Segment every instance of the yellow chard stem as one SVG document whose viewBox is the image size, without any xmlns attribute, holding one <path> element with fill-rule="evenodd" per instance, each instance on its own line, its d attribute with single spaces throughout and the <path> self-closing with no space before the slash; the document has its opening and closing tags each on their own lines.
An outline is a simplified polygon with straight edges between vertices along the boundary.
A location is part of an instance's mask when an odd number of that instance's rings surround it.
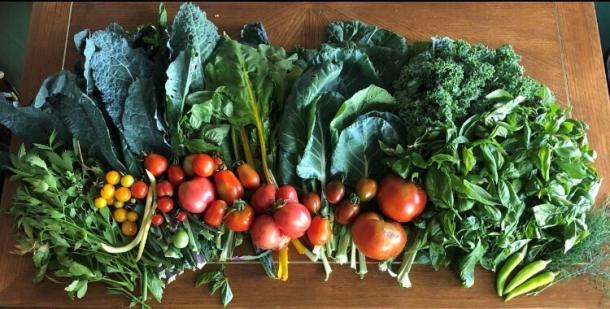
<svg viewBox="0 0 610 309">
<path fill-rule="evenodd" d="M 240 130 L 240 138 L 243 146 L 245 157 L 246 162 L 252 166 L 253 168 L 257 168 L 256 167 L 254 163 L 253 155 L 249 141 L 247 132 L 244 126 Z"/>
</svg>

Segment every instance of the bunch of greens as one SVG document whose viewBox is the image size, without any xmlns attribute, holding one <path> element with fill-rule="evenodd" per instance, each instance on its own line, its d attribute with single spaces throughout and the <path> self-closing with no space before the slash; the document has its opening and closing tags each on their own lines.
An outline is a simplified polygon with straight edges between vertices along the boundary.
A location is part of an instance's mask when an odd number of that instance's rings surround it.
<svg viewBox="0 0 610 309">
<path fill-rule="evenodd" d="M 532 99 L 539 84 L 535 81 L 523 75 L 525 69 L 519 64 L 520 58 L 509 44 L 496 49 L 492 49 L 481 44 L 472 45 L 462 40 L 454 40 L 445 38 L 433 38 L 431 42 L 417 42 L 410 46 L 408 59 L 402 68 L 399 79 L 394 83 L 395 94 L 401 105 L 400 115 L 411 129 L 454 125 L 459 126 L 468 116 L 489 110 L 489 101 L 484 99 L 485 94 L 497 89 L 504 89 L 510 93 L 515 93 Z M 417 130 L 416 137 L 423 131 Z"/>
<path fill-rule="evenodd" d="M 32 148 L 26 151 L 23 144 L 18 153 L 10 156 L 12 176 L 11 180 L 18 181 L 19 185 L 13 197 L 13 206 L 9 209 L 22 233 L 18 234 L 16 253 L 21 254 L 33 253 L 33 261 L 37 271 L 33 281 L 38 282 L 46 277 L 65 278 L 72 280 L 65 289 L 71 297 L 82 298 L 85 294 L 89 283 L 100 282 L 108 286 L 108 292 L 123 294 L 131 300 L 132 305 L 139 304 L 145 306 L 148 291 L 157 301 L 161 300 L 164 284 L 156 275 L 156 264 L 147 257 L 135 263 L 136 255 L 133 251 L 125 254 L 120 257 L 104 252 L 100 247 L 102 243 L 113 243 L 129 241 L 118 232 L 120 228 L 107 208 L 97 210 L 92 202 L 97 190 L 95 179 L 102 171 L 100 163 L 92 159 L 84 159 L 79 142 L 75 140 L 72 147 L 62 147 L 61 143 L 55 141 L 56 136 L 52 133 L 48 144 L 34 144 Z"/>
<path fill-rule="evenodd" d="M 596 154 L 589 147 L 586 136 L 587 124 L 568 117 L 568 111 L 560 107 L 547 88 L 539 88 L 535 98 L 515 97 L 503 90 L 494 91 L 484 98 L 492 109 L 470 117 L 459 127 L 429 130 L 408 147 L 385 148 L 386 152 L 397 158 L 390 160 L 393 170 L 404 177 L 415 177 L 422 180 L 432 205 L 415 223 L 415 228 L 420 230 L 419 254 L 436 268 L 454 264 L 464 286 L 469 287 L 474 283 L 474 268 L 478 264 L 492 271 L 507 257 L 527 243 L 530 260 L 543 253 L 558 250 L 566 252 L 589 235 L 586 220 L 586 212 L 594 203 L 600 181 L 592 164 Z"/>
</svg>

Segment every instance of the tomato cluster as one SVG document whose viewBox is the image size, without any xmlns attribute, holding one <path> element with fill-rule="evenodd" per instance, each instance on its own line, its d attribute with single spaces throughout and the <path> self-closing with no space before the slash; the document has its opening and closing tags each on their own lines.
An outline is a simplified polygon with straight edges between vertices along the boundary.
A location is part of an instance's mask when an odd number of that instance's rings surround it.
<svg viewBox="0 0 610 309">
<path fill-rule="evenodd" d="M 325 188 L 325 194 L 328 202 L 336 206 L 334 211 L 335 221 L 344 225 L 351 224 L 351 232 L 352 238 L 358 250 L 368 257 L 377 260 L 384 260 L 395 257 L 404 249 L 407 241 L 407 234 L 401 223 L 410 222 L 422 214 L 427 202 L 427 196 L 421 186 L 409 181 L 405 181 L 397 175 L 390 174 L 384 177 L 378 188 L 377 181 L 366 177 L 359 180 L 355 188 L 355 192 L 346 197 L 346 189 L 344 184 L 339 180 L 330 181 Z M 376 198 L 377 208 L 381 213 L 376 212 L 375 208 L 361 214 L 361 202 L 371 201 Z M 383 220 L 382 214 L 388 219 Z"/>
<path fill-rule="evenodd" d="M 141 186 L 139 182 L 135 183 L 134 177 L 127 174 L 122 176 L 118 171 L 112 170 L 106 173 L 104 178 L 105 182 L 100 190 L 100 196 L 94 200 L 94 206 L 99 209 L 109 206 L 113 206 L 112 216 L 115 221 L 120 224 L 123 235 L 130 237 L 135 235 L 138 229 L 137 222 L 139 218 L 139 214 L 135 211 L 134 202 L 135 195 L 133 192 L 139 190 Z"/>
</svg>

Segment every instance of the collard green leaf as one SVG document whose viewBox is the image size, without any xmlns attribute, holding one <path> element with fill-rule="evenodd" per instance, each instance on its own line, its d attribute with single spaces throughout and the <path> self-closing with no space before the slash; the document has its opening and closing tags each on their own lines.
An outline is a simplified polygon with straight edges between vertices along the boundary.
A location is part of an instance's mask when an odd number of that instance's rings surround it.
<svg viewBox="0 0 610 309">
<path fill-rule="evenodd" d="M 344 129 L 341 133 L 332 156 L 331 173 L 334 176 L 344 175 L 347 184 L 355 185 L 360 178 L 364 177 L 379 178 L 383 175 L 386 168 L 381 162 L 385 156 L 380 146 L 380 141 L 387 145 L 393 147 L 400 142 L 404 132 L 400 132 L 402 128 L 396 128 L 383 118 L 373 117 L 364 114 L 356 119 L 353 124 Z"/>
<path fill-rule="evenodd" d="M 374 85 L 368 87 L 357 92 L 351 97 L 343 103 L 333 118 L 330 124 L 331 139 L 334 145 L 338 142 L 340 132 L 349 125 L 360 115 L 372 110 L 391 111 L 395 110 L 397 108 L 395 99 L 384 89 Z"/>
<path fill-rule="evenodd" d="M 351 21 L 339 21 L 330 23 L 327 28 L 327 43 L 337 46 L 348 47 L 354 46 L 365 52 L 371 60 L 379 73 L 380 81 L 384 87 L 389 88 L 394 80 L 397 79 L 401 68 L 406 58 L 408 48 L 405 38 L 391 31 L 384 29 L 358 21 L 353 20 Z"/>
<path fill-rule="evenodd" d="M 283 115 L 280 121 L 279 128 L 279 163 L 277 172 L 278 182 L 282 184 L 286 183 L 297 184 L 298 180 L 296 168 L 306 146 L 308 142 L 307 136 L 308 120 L 307 116 L 312 106 L 315 106 L 317 101 L 324 92 L 330 91 L 335 88 L 343 66 L 331 63 L 325 63 L 325 64 L 313 66 L 305 72 L 296 82 L 286 102 Z"/>
<path fill-rule="evenodd" d="M 305 147 L 302 157 L 297 166 L 297 173 L 300 178 L 307 179 L 317 179 L 320 183 L 324 185 L 327 179 L 327 173 L 330 165 L 328 160 L 332 154 L 333 145 L 330 138 L 329 125 L 335 112 L 343 101 L 345 99 L 339 93 L 333 92 L 327 92 L 320 96 L 320 98 L 310 107 L 308 129 L 308 141 Z"/>
<path fill-rule="evenodd" d="M 128 96 L 126 97 L 122 119 L 123 135 L 131 152 L 138 154 L 142 156 L 151 152 L 154 152 L 168 155 L 169 150 L 169 146 L 165 141 L 163 134 L 157 128 L 157 102 L 153 90 L 152 79 L 138 79 L 130 86 Z"/>
</svg>

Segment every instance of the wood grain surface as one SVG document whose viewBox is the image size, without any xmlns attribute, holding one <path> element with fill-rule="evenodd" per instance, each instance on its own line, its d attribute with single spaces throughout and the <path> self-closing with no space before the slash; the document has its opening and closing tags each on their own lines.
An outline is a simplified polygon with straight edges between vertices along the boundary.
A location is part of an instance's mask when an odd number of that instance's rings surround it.
<svg viewBox="0 0 610 309">
<path fill-rule="evenodd" d="M 243 23 L 260 21 L 264 23 L 272 43 L 288 48 L 296 46 L 315 47 L 325 38 L 325 25 L 332 20 L 356 19 L 395 31 L 411 41 L 428 39 L 432 36 L 448 36 L 495 46 L 510 42 L 523 57 L 522 62 L 528 74 L 549 86 L 561 102 L 572 105 L 574 116 L 587 121 L 591 126 L 589 138 L 598 155 L 596 165 L 602 178 L 610 177 L 610 140 L 605 136 L 610 130 L 610 109 L 593 3 L 278 3 L 222 3 L 207 2 L 199 4 L 218 27 L 235 37 Z M 291 254 L 290 279 L 285 283 L 266 278 L 258 264 L 242 262 L 227 265 L 227 272 L 235 297 L 231 307 L 289 307 L 293 308 L 320 307 L 429 307 L 489 308 L 496 307 L 541 308 L 587 308 L 610 307 L 610 301 L 581 278 L 557 285 L 537 297 L 523 297 L 506 304 L 495 294 L 492 273 L 477 268 L 475 286 L 465 290 L 451 269 L 436 271 L 427 266 L 415 266 L 410 276 L 415 287 L 399 290 L 394 279 L 383 273 L 377 272 L 374 264 L 369 264 L 369 275 L 362 281 L 347 267 L 334 265 L 330 280 L 324 283 L 322 266 L 303 260 L 293 250 Z M 21 97 L 26 102 L 32 99 L 44 77 L 63 67 L 70 69 L 80 58 L 73 45 L 72 35 L 85 28 L 98 29 L 115 20 L 129 30 L 142 23 L 153 21 L 157 17 L 158 3 L 98 2 L 94 3 L 34 3 Z M 102 286 L 92 285 L 83 300 L 70 300 L 62 289 L 66 286 L 46 281 L 38 285 L 31 282 L 34 271 L 30 256 L 22 257 L 9 254 L 14 245 L 14 222 L 3 215 L 0 220 L 0 307 L 97 308 L 112 308 L 128 305 L 123 298 L 106 294 Z M 152 305 L 168 308 L 219 307 L 218 296 L 209 296 L 207 288 L 193 288 L 194 273 L 188 272 L 166 288 L 162 305 Z M 2 207 L 8 207 L 14 184 L 8 184 L 2 197 Z M 173 18 L 180 3 L 168 3 L 169 18 Z M 601 189 L 600 200 L 608 196 L 610 188 L 606 181 Z"/>
</svg>

